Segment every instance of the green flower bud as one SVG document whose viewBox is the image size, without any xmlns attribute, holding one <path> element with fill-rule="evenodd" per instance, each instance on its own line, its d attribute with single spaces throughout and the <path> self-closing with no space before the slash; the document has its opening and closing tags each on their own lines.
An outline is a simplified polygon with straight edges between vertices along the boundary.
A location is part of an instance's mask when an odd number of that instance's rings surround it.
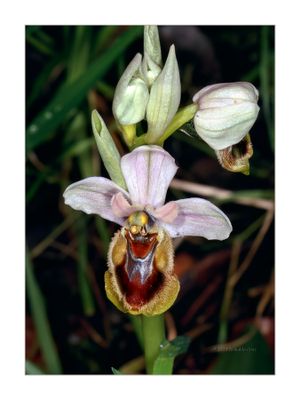
<svg viewBox="0 0 300 400">
<path fill-rule="evenodd" d="M 137 54 L 130 63 L 124 72 L 117 85 L 114 96 L 113 103 L 113 115 L 120 125 L 130 125 L 135 124 L 144 119 L 147 105 L 149 97 L 149 93 L 147 85 L 140 75 L 140 69 L 142 57 L 141 54 Z"/>
<path fill-rule="evenodd" d="M 221 150 L 238 143 L 248 134 L 256 119 L 259 111 L 259 106 L 257 105 L 258 97 L 258 91 L 252 84 L 245 82 L 239 82 L 235 83 L 226 83 L 211 85 L 204 88 L 194 95 L 193 101 L 198 104 L 198 110 L 194 118 L 194 122 L 195 128 L 199 136 L 215 150 Z"/>
</svg>

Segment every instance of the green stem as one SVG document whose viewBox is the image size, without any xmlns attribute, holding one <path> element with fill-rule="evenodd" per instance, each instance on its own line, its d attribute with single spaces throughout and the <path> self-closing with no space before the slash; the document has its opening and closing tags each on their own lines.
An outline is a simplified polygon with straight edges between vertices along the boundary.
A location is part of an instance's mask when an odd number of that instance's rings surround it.
<svg viewBox="0 0 300 400">
<path fill-rule="evenodd" d="M 130 125 L 122 125 L 122 129 L 121 129 L 123 133 L 123 137 L 129 149 L 131 148 L 133 144 L 136 137 L 136 124 L 132 124 Z"/>
<path fill-rule="evenodd" d="M 129 318 L 133 327 L 135 333 L 142 350 L 144 347 L 143 326 L 142 321 L 142 316 L 140 315 L 129 315 Z"/>
<path fill-rule="evenodd" d="M 146 134 L 142 134 L 141 136 L 135 138 L 131 146 L 130 147 L 130 151 L 131 151 L 136 148 L 143 145 L 147 144 L 146 139 Z"/>
<path fill-rule="evenodd" d="M 138 137 L 134 137 L 130 146 L 130 151 L 140 146 L 147 144 L 155 144 L 163 146 L 165 140 L 171 136 L 174 133 L 181 127 L 192 119 L 197 111 L 197 104 L 191 104 L 184 107 L 179 110 L 175 115 L 171 122 L 161 136 L 155 143 L 149 139 L 151 135 L 149 137 L 149 132 Z"/>
<path fill-rule="evenodd" d="M 159 353 L 161 344 L 165 339 L 165 335 L 164 314 L 160 314 L 162 315 L 158 315 L 150 317 L 142 316 L 142 322 L 144 341 L 144 349 L 146 368 L 147 374 L 153 374 L 153 366 L 156 359 Z"/>
<path fill-rule="evenodd" d="M 195 104 L 191 104 L 187 106 L 182 108 L 178 111 L 169 125 L 166 129 L 162 136 L 159 139 L 158 145 L 163 145 L 164 141 L 182 126 L 186 123 L 190 121 L 194 116 L 197 111 L 197 105 Z"/>
</svg>

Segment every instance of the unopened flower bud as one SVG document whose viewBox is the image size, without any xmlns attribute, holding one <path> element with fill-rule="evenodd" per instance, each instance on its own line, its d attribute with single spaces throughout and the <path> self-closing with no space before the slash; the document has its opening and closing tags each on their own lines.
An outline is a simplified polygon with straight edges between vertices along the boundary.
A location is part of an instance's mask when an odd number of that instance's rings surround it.
<svg viewBox="0 0 300 400">
<path fill-rule="evenodd" d="M 258 97 L 258 91 L 252 84 L 245 82 L 238 82 L 236 83 L 226 83 L 211 85 L 204 88 L 194 95 L 193 101 L 198 104 L 198 110 L 194 118 L 194 126 L 199 136 L 215 150 L 221 150 L 238 143 L 248 134 L 256 119 L 259 111 L 259 106 L 257 105 Z"/>
<path fill-rule="evenodd" d="M 144 119 L 147 105 L 149 97 L 149 93 L 147 85 L 143 79 L 139 75 L 139 69 L 141 64 L 142 56 L 138 53 L 130 63 L 124 72 L 117 85 L 114 96 L 113 103 L 113 112 L 116 120 L 122 125 L 130 125 L 135 124 Z"/>
<path fill-rule="evenodd" d="M 173 44 L 169 51 L 168 57 L 163 69 L 153 84 L 151 88 L 149 100 L 147 108 L 146 117 L 148 124 L 147 143 L 156 143 L 175 115 L 179 106 L 181 94 L 181 90 L 179 70 L 175 52 L 175 48 Z"/>
<path fill-rule="evenodd" d="M 142 64 L 142 70 L 145 77 L 149 86 L 151 86 L 161 71 L 162 60 L 161 53 L 161 49 L 160 45 L 159 34 L 157 26 L 144 26 L 144 56 Z"/>
</svg>

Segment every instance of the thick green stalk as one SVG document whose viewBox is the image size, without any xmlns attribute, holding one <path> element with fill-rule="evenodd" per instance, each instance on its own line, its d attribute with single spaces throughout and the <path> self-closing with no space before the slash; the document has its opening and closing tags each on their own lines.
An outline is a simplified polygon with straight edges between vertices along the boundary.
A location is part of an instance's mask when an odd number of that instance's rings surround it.
<svg viewBox="0 0 300 400">
<path fill-rule="evenodd" d="M 140 345 L 141 349 L 144 349 L 144 345 L 143 328 L 142 316 L 140 315 L 130 315 L 129 313 L 129 318 L 133 327 L 135 333 L 138 341 Z"/>
<path fill-rule="evenodd" d="M 158 315 L 150 317 L 142 316 L 142 322 L 144 342 L 144 352 L 145 356 L 146 370 L 148 374 L 153 374 L 153 366 L 155 361 L 159 354 L 160 348 L 161 343 L 165 340 L 165 335 L 164 314 L 160 314 L 162 315 Z"/>
<path fill-rule="evenodd" d="M 165 140 L 171 136 L 174 133 L 181 127 L 192 119 L 197 111 L 197 104 L 191 104 L 184 107 L 179 110 L 175 115 L 173 119 L 170 123 L 166 129 L 162 134 L 160 138 L 158 138 L 157 142 L 153 143 L 152 141 L 149 141 L 149 133 L 144 134 L 137 137 L 133 138 L 132 144 L 129 146 L 131 150 L 143 145 L 148 144 L 155 144 L 163 146 Z"/>
<path fill-rule="evenodd" d="M 159 145 L 163 145 L 164 141 L 186 123 L 190 121 L 194 116 L 197 111 L 197 105 L 195 104 L 191 104 L 182 108 L 178 111 L 169 125 L 166 129 L 162 136 L 159 139 L 158 143 Z"/>
</svg>

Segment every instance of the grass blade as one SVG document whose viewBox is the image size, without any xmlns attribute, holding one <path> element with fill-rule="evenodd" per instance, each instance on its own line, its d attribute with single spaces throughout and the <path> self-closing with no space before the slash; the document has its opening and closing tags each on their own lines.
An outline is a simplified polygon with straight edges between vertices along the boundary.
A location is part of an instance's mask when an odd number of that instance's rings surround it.
<svg viewBox="0 0 300 400">
<path fill-rule="evenodd" d="M 26 360 L 25 368 L 26 374 L 33 375 L 41 375 L 45 373 L 40 369 L 40 368 L 30 361 L 28 360 Z"/>
<path fill-rule="evenodd" d="M 78 256 L 79 256 L 77 268 L 78 280 L 79 289 L 84 313 L 87 316 L 91 316 L 95 314 L 95 306 L 90 284 L 88 276 L 88 254 L 87 231 L 86 220 L 84 216 L 77 221 L 76 225 L 78 241 Z"/>
<path fill-rule="evenodd" d="M 120 56 L 125 49 L 138 37 L 142 34 L 142 27 L 131 27 L 120 37 L 114 41 L 112 48 L 110 48 L 101 55 L 88 67 L 84 76 L 79 77 L 75 82 L 64 87 L 65 90 L 60 89 L 43 111 L 37 116 L 29 126 L 26 133 L 27 137 L 26 144 L 27 151 L 32 150 L 42 143 L 49 139 L 53 133 L 59 126 L 65 118 L 67 114 L 83 100 L 88 90 L 95 84 L 98 79 L 102 78 L 111 66 Z"/>
<path fill-rule="evenodd" d="M 245 374 L 249 375 L 258 374 L 274 374 L 274 364 L 270 350 L 263 336 L 252 326 L 250 326 L 248 331 L 242 336 L 247 337 L 247 335 L 250 339 L 246 341 L 242 337 L 234 342 L 224 344 L 215 347 L 220 353 L 215 364 L 214 364 L 209 374 L 218 374 L 227 375 L 231 374 L 238 375 Z"/>
<path fill-rule="evenodd" d="M 111 367 L 111 369 L 114 375 L 122 375 L 122 372 L 118 370 L 113 367 Z"/>
<path fill-rule="evenodd" d="M 95 221 L 97 231 L 101 239 L 101 240 L 103 247 L 103 253 L 106 254 L 107 254 L 109 247 L 110 242 L 111 240 L 111 236 L 108 230 L 107 224 L 105 220 L 100 217 L 96 216 Z"/>
<path fill-rule="evenodd" d="M 270 63 L 271 57 L 269 43 L 269 37 L 270 27 L 264 25 L 261 29 L 261 50 L 260 71 L 261 91 L 261 95 L 263 103 L 263 111 L 266 123 L 269 140 L 272 151 L 274 151 L 274 128 L 273 121 L 271 100 L 270 85 L 270 79 L 273 79 L 273 75 L 274 73 L 272 69 L 273 62 Z"/>
<path fill-rule="evenodd" d="M 40 73 L 36 78 L 33 84 L 33 86 L 26 100 L 26 106 L 28 110 L 37 99 L 38 99 L 48 82 L 52 72 L 56 65 L 57 66 L 61 62 L 64 56 L 62 53 L 61 53 L 52 58 L 52 60 L 48 62 Z"/>
<path fill-rule="evenodd" d="M 27 291 L 33 320 L 37 333 L 38 340 L 44 360 L 47 366 L 47 372 L 51 374 L 62 374 L 62 369 L 55 344 L 51 331 L 49 322 L 47 316 L 46 308 L 43 297 L 33 272 L 33 269 L 29 254 L 27 252 L 26 261 L 26 277 Z"/>
<path fill-rule="evenodd" d="M 40 52 L 46 55 L 51 55 L 53 54 L 53 50 L 51 38 L 43 32 L 40 28 L 36 26 L 32 27 L 28 26 L 27 28 L 26 26 L 26 41 L 32 45 L 34 47 Z"/>
</svg>

